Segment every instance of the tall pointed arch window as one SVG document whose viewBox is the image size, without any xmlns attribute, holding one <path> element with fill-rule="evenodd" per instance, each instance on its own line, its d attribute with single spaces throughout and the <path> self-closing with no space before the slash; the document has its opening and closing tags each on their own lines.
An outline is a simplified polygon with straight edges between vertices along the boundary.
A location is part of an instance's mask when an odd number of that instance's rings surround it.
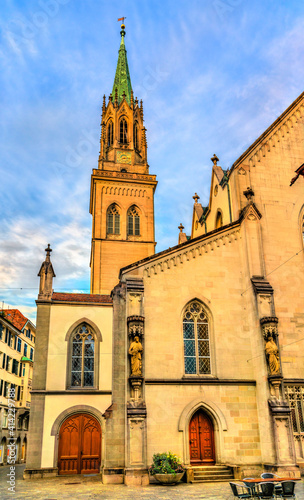
<svg viewBox="0 0 304 500">
<path fill-rule="evenodd" d="M 114 204 L 113 204 L 108 208 L 107 213 L 107 234 L 120 234 L 120 215 L 118 209 L 118 207 Z"/>
<path fill-rule="evenodd" d="M 128 221 L 128 235 L 140 235 L 140 219 L 139 212 L 136 206 L 134 204 L 128 211 L 127 217 Z"/>
<path fill-rule="evenodd" d="M 120 121 L 120 143 L 123 144 L 127 144 L 128 140 L 127 141 L 128 134 L 128 130 L 127 121 L 123 117 Z"/>
<path fill-rule="evenodd" d="M 108 124 L 107 131 L 107 144 L 108 146 L 112 146 L 113 144 L 113 139 L 114 127 L 113 122 L 111 119 Z"/>
<path fill-rule="evenodd" d="M 94 387 L 95 361 L 95 334 L 87 324 L 82 324 L 77 328 L 72 336 L 71 343 L 72 343 L 71 356 L 71 387 L 87 388 Z"/>
<path fill-rule="evenodd" d="M 137 122 L 135 122 L 134 127 L 133 136 L 134 134 L 134 147 L 135 149 L 139 149 L 138 134 L 138 126 Z"/>
<path fill-rule="evenodd" d="M 209 325 L 208 318 L 202 304 L 198 301 L 194 299 L 186 308 L 184 312 L 183 319 L 184 358 L 185 374 L 202 375 L 211 373 L 210 345 L 209 334 Z"/>
</svg>

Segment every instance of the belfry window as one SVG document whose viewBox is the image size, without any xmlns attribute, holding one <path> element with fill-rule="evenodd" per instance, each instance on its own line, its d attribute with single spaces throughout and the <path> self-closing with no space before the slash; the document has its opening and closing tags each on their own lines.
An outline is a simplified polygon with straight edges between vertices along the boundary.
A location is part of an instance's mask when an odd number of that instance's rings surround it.
<svg viewBox="0 0 304 500">
<path fill-rule="evenodd" d="M 71 368 L 71 387 L 93 387 L 94 385 L 95 352 L 95 339 L 94 334 L 86 324 L 82 324 L 77 328 L 72 337 Z"/>
<path fill-rule="evenodd" d="M 137 207 L 133 206 L 128 210 L 128 235 L 140 235 L 140 218 Z"/>
<path fill-rule="evenodd" d="M 139 149 L 138 136 L 138 126 L 136 122 L 134 125 L 134 147 L 135 149 Z"/>
<path fill-rule="evenodd" d="M 210 351 L 209 332 L 209 324 L 207 316 L 202 305 L 199 301 L 195 300 L 188 305 L 183 316 L 183 328 L 184 350 L 184 356 L 185 374 L 202 375 L 211 373 Z"/>
<path fill-rule="evenodd" d="M 223 221 L 222 214 L 220 210 L 218 210 L 217 213 L 216 218 L 216 222 L 215 227 L 218 228 L 222 227 L 223 225 Z"/>
<path fill-rule="evenodd" d="M 107 234 L 120 234 L 120 215 L 117 206 L 114 204 L 108 208 L 107 213 Z"/>
<path fill-rule="evenodd" d="M 113 128 L 114 130 L 113 122 L 111 119 L 110 121 L 107 128 L 107 144 L 108 146 L 112 146 L 113 144 Z"/>
<path fill-rule="evenodd" d="M 120 121 L 120 143 L 123 144 L 127 144 L 128 140 L 127 142 L 127 122 L 123 117 Z"/>
</svg>

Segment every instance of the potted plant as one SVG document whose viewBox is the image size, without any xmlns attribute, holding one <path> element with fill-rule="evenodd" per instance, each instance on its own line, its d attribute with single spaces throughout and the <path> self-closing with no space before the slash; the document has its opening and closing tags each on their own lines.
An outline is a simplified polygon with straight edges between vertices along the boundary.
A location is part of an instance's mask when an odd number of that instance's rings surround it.
<svg viewBox="0 0 304 500">
<path fill-rule="evenodd" d="M 150 474 L 154 476 L 157 480 L 163 484 L 174 484 L 178 482 L 182 477 L 185 471 L 184 467 L 181 462 L 180 458 L 169 451 L 168 453 L 158 453 L 153 455 L 153 462 L 149 469 Z"/>
</svg>

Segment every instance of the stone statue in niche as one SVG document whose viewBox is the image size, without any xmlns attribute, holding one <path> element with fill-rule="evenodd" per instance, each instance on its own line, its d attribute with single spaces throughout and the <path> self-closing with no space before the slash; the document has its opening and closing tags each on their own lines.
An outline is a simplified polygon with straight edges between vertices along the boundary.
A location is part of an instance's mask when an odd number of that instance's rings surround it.
<svg viewBox="0 0 304 500">
<path fill-rule="evenodd" d="M 279 351 L 279 350 L 272 336 L 269 336 L 266 343 L 265 347 L 265 351 L 268 365 L 269 369 L 271 375 L 276 375 L 280 373 Z"/>
<path fill-rule="evenodd" d="M 142 356 L 143 348 L 138 336 L 135 336 L 134 341 L 132 341 L 129 350 L 129 354 L 131 357 L 131 375 L 134 376 L 141 376 L 142 374 Z"/>
</svg>

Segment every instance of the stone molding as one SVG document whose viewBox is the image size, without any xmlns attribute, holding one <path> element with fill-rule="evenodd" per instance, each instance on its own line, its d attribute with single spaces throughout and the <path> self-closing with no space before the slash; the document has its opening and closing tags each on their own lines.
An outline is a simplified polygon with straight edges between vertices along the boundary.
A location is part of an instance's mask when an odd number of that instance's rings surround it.
<svg viewBox="0 0 304 500">
<path fill-rule="evenodd" d="M 94 331 L 99 342 L 102 342 L 102 335 L 98 327 L 94 322 L 89 319 L 85 317 L 84 317 L 74 322 L 70 327 L 66 334 L 65 339 L 65 341 L 68 341 L 71 335 L 77 327 L 83 323 L 87 323 Z"/>
<path fill-rule="evenodd" d="M 277 327 L 278 322 L 278 318 L 274 316 L 272 317 L 264 317 L 260 319 L 260 322 L 262 329 L 263 336 L 265 340 L 269 337 L 269 335 L 273 337 L 274 341 L 278 335 L 278 325 Z"/>
<path fill-rule="evenodd" d="M 127 319 L 127 323 L 129 324 L 131 322 L 139 322 L 144 323 L 145 318 L 143 317 L 145 316 L 132 315 L 134 316 L 129 316 Z"/>
<path fill-rule="evenodd" d="M 204 409 L 208 413 L 213 417 L 213 421 L 220 427 L 222 431 L 227 431 L 228 427 L 226 419 L 224 415 L 217 405 L 212 401 L 208 400 L 204 400 L 200 397 L 193 400 L 185 407 L 180 416 L 178 424 L 178 428 L 179 432 L 185 431 L 190 421 L 192 415 L 200 408 Z"/>
<path fill-rule="evenodd" d="M 144 267 L 144 275 L 149 278 L 153 275 L 157 275 L 158 273 L 166 271 L 183 264 L 190 260 L 201 256 L 205 253 L 216 251 L 218 247 L 226 245 L 227 243 L 231 243 L 241 238 L 240 227 L 215 235 L 206 241 L 193 243 L 193 245 L 184 249 L 176 250 L 174 254 L 166 255 L 155 262 L 148 264 Z"/>
<path fill-rule="evenodd" d="M 120 179 L 141 180 L 153 182 L 156 182 L 156 175 L 142 174 L 133 173 L 116 171 L 111 171 L 105 170 L 95 169 L 93 170 L 93 174 L 94 176 L 103 177 L 116 178 Z"/>
<path fill-rule="evenodd" d="M 99 423 L 103 427 L 104 418 L 102 414 L 99 410 L 94 407 L 87 405 L 76 405 L 71 407 L 70 407 L 65 410 L 58 415 L 52 426 L 51 431 L 51 435 L 54 436 L 58 435 L 62 424 L 66 418 L 75 414 L 82 413 L 86 413 L 91 415 L 96 418 Z"/>
<path fill-rule="evenodd" d="M 131 187 L 123 187 L 113 186 L 109 183 L 102 186 L 101 191 L 103 194 L 107 194 L 119 196 L 147 197 L 147 191 L 144 189 L 137 188 Z"/>
</svg>

